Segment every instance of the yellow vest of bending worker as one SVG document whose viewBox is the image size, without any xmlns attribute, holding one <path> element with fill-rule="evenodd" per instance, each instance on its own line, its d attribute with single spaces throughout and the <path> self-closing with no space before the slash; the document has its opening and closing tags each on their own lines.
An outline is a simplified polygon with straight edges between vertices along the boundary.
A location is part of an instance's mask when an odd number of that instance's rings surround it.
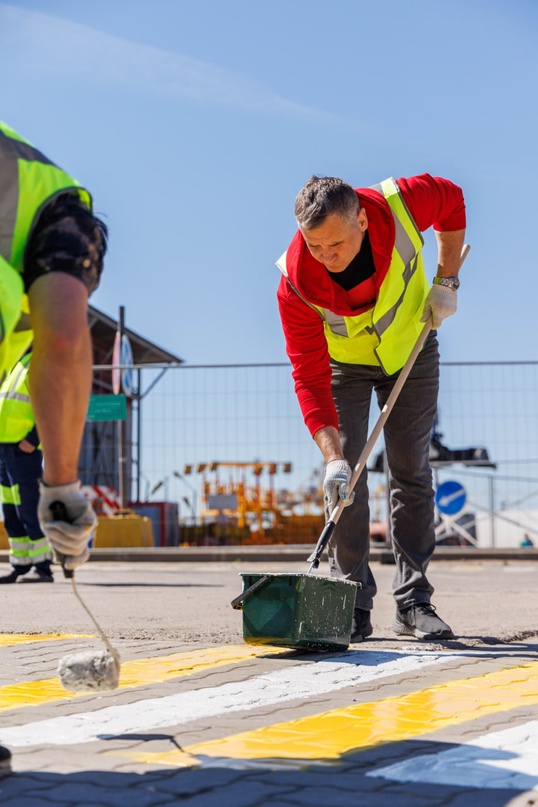
<svg viewBox="0 0 538 807">
<path fill-rule="evenodd" d="M 28 373 L 31 354 L 27 354 L 14 367 L 0 387 L 0 443 L 18 443 L 26 437 L 35 425 L 35 419 L 30 400 L 28 384 Z"/>
<path fill-rule="evenodd" d="M 0 192 L 1 196 L 0 231 L 0 380 L 11 369 L 32 343 L 32 335 L 27 318 L 20 316 L 29 310 L 22 277 L 24 266 L 25 250 L 36 222 L 44 206 L 60 193 L 70 190 L 78 193 L 82 201 L 91 209 L 91 196 L 79 183 L 58 167 L 8 126 L 0 121 Z"/>
<path fill-rule="evenodd" d="M 385 373 L 391 375 L 403 367 L 423 327 L 420 322 L 426 297 L 430 288 L 424 270 L 421 252 L 424 241 L 403 199 L 394 179 L 390 178 L 372 187 L 384 196 L 390 207 L 394 219 L 396 236 L 389 268 L 378 293 L 378 298 L 373 308 L 357 316 L 342 316 L 307 302 L 322 318 L 330 356 L 337 361 L 344 363 L 372 365 L 376 358 Z M 276 263 L 286 276 L 285 255 Z"/>
</svg>

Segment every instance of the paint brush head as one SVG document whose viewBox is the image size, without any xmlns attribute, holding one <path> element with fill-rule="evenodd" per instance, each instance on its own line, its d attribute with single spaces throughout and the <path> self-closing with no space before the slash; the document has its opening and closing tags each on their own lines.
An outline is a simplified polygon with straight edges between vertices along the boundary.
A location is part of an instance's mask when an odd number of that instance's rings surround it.
<svg viewBox="0 0 538 807">
<path fill-rule="evenodd" d="M 66 690 L 75 692 L 86 691 L 104 691 L 116 689 L 119 683 L 120 665 L 119 656 L 113 655 L 107 651 L 99 653 L 81 653 L 64 656 L 60 661 L 58 667 L 58 674 L 62 685 Z"/>
</svg>

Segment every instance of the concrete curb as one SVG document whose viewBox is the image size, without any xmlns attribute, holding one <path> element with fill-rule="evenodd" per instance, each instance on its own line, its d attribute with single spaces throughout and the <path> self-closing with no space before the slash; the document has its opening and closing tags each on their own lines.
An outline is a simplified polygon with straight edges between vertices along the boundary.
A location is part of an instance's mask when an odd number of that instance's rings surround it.
<svg viewBox="0 0 538 807">
<path fill-rule="evenodd" d="M 309 556 L 314 549 L 314 544 L 302 545 L 240 546 L 229 546 L 133 548 L 126 547 L 110 548 L 96 548 L 92 550 L 90 561 L 99 562 L 151 563 L 158 562 L 184 562 L 188 563 L 211 562 L 294 562 L 306 564 Z M 489 548 L 439 547 L 435 549 L 434 560 L 439 561 L 474 560 L 521 561 L 538 560 L 538 548 Z M 394 563 L 391 549 L 375 547 L 370 550 L 370 561 L 386 564 Z M 9 551 L 0 551 L 0 562 L 9 563 Z"/>
</svg>

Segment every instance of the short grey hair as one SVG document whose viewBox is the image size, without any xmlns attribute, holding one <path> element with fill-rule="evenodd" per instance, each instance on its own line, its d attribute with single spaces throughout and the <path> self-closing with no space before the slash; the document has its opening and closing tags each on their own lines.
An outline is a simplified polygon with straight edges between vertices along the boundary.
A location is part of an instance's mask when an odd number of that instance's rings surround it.
<svg viewBox="0 0 538 807">
<path fill-rule="evenodd" d="M 346 219 L 356 216 L 361 208 L 357 195 L 352 187 L 342 180 L 334 177 L 324 177 L 312 176 L 299 192 L 295 202 L 295 215 L 298 225 L 305 230 L 314 229 L 322 224 L 329 215 L 335 213 Z"/>
</svg>

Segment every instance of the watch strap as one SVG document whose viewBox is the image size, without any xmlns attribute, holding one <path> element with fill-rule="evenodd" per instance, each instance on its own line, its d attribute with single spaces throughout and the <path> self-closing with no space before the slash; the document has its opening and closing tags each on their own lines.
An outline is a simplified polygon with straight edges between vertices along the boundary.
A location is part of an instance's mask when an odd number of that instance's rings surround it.
<svg viewBox="0 0 538 807">
<path fill-rule="evenodd" d="M 437 285 L 441 285 L 449 288 L 455 291 L 459 288 L 460 284 L 459 278 L 457 276 L 447 277 L 449 278 L 435 276 L 433 280 L 433 284 Z"/>
</svg>

